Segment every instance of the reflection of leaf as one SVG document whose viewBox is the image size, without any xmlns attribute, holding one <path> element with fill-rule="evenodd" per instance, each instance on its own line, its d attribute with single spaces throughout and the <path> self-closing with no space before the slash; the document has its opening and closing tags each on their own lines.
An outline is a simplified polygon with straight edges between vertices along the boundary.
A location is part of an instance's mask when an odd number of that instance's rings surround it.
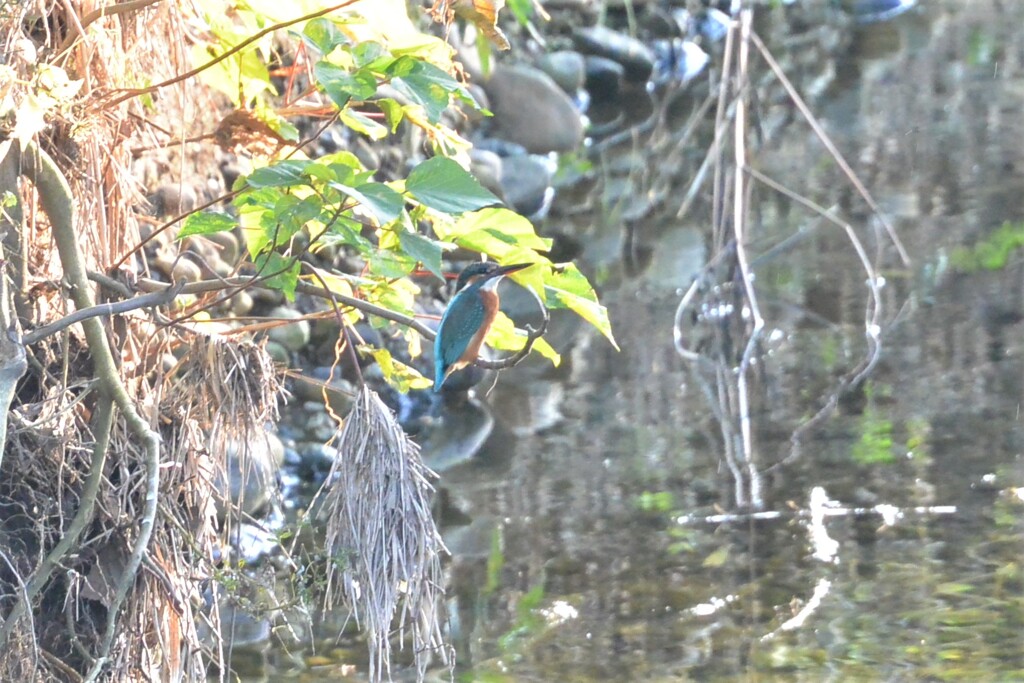
<svg viewBox="0 0 1024 683">
<path fill-rule="evenodd" d="M 723 566 L 728 560 L 730 552 L 729 550 L 729 546 L 722 546 L 714 551 L 704 559 L 701 566 L 709 568 L 715 568 Z"/>
</svg>

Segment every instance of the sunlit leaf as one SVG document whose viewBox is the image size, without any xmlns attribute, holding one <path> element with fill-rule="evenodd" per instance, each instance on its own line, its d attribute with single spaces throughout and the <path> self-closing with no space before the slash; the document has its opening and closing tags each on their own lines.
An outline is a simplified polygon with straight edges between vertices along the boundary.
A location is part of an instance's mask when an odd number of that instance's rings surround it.
<svg viewBox="0 0 1024 683">
<path fill-rule="evenodd" d="M 178 233 L 177 240 L 192 235 L 202 235 L 228 231 L 238 225 L 238 221 L 232 216 L 217 212 L 203 212 L 190 214 L 185 220 L 182 227 Z"/>
<path fill-rule="evenodd" d="M 411 256 L 419 261 L 430 272 L 442 279 L 442 249 L 440 243 L 418 233 L 405 230 L 400 230 L 398 234 L 401 247 Z"/>
<path fill-rule="evenodd" d="M 289 301 L 294 301 L 296 287 L 300 270 L 300 264 L 297 259 L 286 258 L 275 252 L 261 254 L 256 257 L 255 262 L 260 277 L 266 277 L 265 284 L 282 292 Z"/>
<path fill-rule="evenodd" d="M 433 381 L 426 378 L 414 368 L 395 359 L 387 349 L 361 345 L 359 348 L 360 352 L 369 354 L 373 357 L 379 368 L 385 381 L 396 390 L 402 393 L 407 393 L 412 389 L 427 389 L 433 385 Z"/>
<path fill-rule="evenodd" d="M 372 140 L 380 140 L 388 135 L 388 128 L 377 121 L 369 117 L 362 113 L 346 107 L 340 111 L 339 117 L 342 123 L 357 132 L 365 135 Z"/>
<path fill-rule="evenodd" d="M 487 343 L 495 349 L 514 352 L 522 349 L 527 339 L 527 332 L 516 329 L 512 320 L 500 310 L 495 319 L 492 327 L 487 337 Z M 560 363 L 560 356 L 542 337 L 535 340 L 532 350 L 549 360 L 557 367 Z"/>
<path fill-rule="evenodd" d="M 247 176 L 246 180 L 248 185 L 253 188 L 276 187 L 281 187 L 300 184 L 306 182 L 302 172 L 312 162 L 304 160 L 284 160 L 263 168 L 257 169 Z"/>
<path fill-rule="evenodd" d="M 461 213 L 486 207 L 501 202 L 498 198 L 480 185 L 472 175 L 453 160 L 441 157 L 434 157 L 421 163 L 412 170 L 406 181 L 406 191 L 417 200 L 431 208 L 448 213 Z"/>
<path fill-rule="evenodd" d="M 306 42 L 324 55 L 329 54 L 336 46 L 348 44 L 348 39 L 335 23 L 327 18 L 319 17 L 308 22 L 303 30 L 303 37 Z"/>
<path fill-rule="evenodd" d="M 392 98 L 381 98 L 374 101 L 384 114 L 387 125 L 392 135 L 396 132 L 398 126 L 404 118 L 404 107 Z"/>
<path fill-rule="evenodd" d="M 455 242 L 460 246 L 487 254 L 502 263 L 524 262 L 531 263 L 546 263 L 547 259 L 539 255 L 535 251 L 548 251 L 551 246 L 551 240 L 539 237 L 530 221 L 510 210 L 502 208 L 490 208 L 465 215 L 452 225 L 442 229 L 441 238 Z"/>
<path fill-rule="evenodd" d="M 606 308 L 598 302 L 597 297 L 590 283 L 574 264 L 567 264 L 552 274 L 546 284 L 546 289 L 552 306 L 569 308 L 600 331 L 618 351 L 619 348 L 612 333 L 610 322 Z"/>
</svg>

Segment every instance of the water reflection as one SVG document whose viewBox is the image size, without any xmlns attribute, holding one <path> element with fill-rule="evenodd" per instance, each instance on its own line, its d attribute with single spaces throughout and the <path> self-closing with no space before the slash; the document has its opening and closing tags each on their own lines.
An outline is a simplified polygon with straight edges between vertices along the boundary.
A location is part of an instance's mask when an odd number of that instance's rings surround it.
<svg viewBox="0 0 1024 683">
<path fill-rule="evenodd" d="M 763 483 L 763 511 L 740 510 L 719 411 L 673 343 L 673 323 L 681 294 L 704 261 L 723 247 L 708 236 L 715 208 L 706 191 L 693 196 L 683 217 L 676 214 L 691 179 L 714 135 L 697 131 L 685 147 L 671 139 L 701 107 L 704 94 L 673 102 L 674 129 L 653 128 L 648 143 L 609 147 L 604 184 L 568 188 L 552 208 L 548 229 L 573 233 L 602 286 L 622 352 L 574 325 L 556 343 L 567 364 L 555 375 L 536 368 L 510 370 L 450 443 L 424 442 L 443 470 L 438 508 L 452 557 L 447 567 L 450 625 L 459 681 L 880 680 L 1024 679 L 1024 500 L 1024 435 L 1019 424 L 1024 386 L 1024 270 L 1018 244 L 995 269 L 958 267 L 956 255 L 990 237 L 1005 221 L 1024 222 L 1024 3 L 954 0 L 925 4 L 889 23 L 843 28 L 830 42 L 787 9 L 759 27 L 838 146 L 890 216 L 913 261 L 902 267 L 865 205 L 768 77 L 758 83 L 761 92 L 757 167 L 841 216 L 862 234 L 869 252 L 885 252 L 883 352 L 868 381 L 838 398 L 836 413 L 805 438 L 795 458 L 789 437 L 865 354 L 865 274 L 841 229 L 821 222 L 787 197 L 757 188 L 751 220 L 751 250 L 772 255 L 755 267 L 768 327 L 751 425 Z M 330 653 L 342 619 L 330 614 L 318 630 Z M 601 214 L 581 216 L 566 209 L 593 195 Z M 637 255 L 638 278 L 625 276 L 622 255 Z M 336 659 L 359 663 L 357 646 Z"/>
<path fill-rule="evenodd" d="M 623 350 L 619 354 L 588 338 L 571 349 L 572 373 L 562 384 L 561 421 L 538 432 L 501 433 L 483 447 L 487 458 L 464 467 L 451 499 L 464 518 L 488 520 L 472 551 L 451 560 L 461 672 L 470 680 L 594 681 L 775 679 L 836 680 L 1008 679 L 1024 675 L 1024 650 L 1019 635 L 1024 613 L 1024 516 L 1018 491 L 1024 482 L 1018 407 L 1022 393 L 1020 257 L 996 271 L 952 272 L 947 259 L 956 246 L 976 243 L 1005 221 L 1024 218 L 1021 184 L 1024 6 L 1000 2 L 928 4 L 873 33 L 857 32 L 836 57 L 837 77 L 814 104 L 833 138 L 895 220 L 914 265 L 885 271 L 887 323 L 883 358 L 867 383 L 841 400 L 837 414 L 803 445 L 799 458 L 771 469 L 788 455 L 790 433 L 864 349 L 864 277 L 841 232 L 819 227 L 757 275 L 787 332 L 771 353 L 755 425 L 766 474 L 765 506 L 775 517 L 725 516 L 736 509 L 732 477 L 722 461 L 722 434 L 692 375 L 672 347 L 671 323 L 677 299 L 641 280 L 625 280 L 604 291 Z M 825 206 L 836 203 L 858 227 L 872 221 L 804 128 L 789 121 L 759 153 L 759 162 Z M 787 234 L 808 218 L 789 202 L 763 196 L 757 227 L 763 240 Z M 818 509 L 818 524 L 809 528 L 798 511 Z M 574 617 L 552 621 L 551 612 L 568 607 Z"/>
</svg>

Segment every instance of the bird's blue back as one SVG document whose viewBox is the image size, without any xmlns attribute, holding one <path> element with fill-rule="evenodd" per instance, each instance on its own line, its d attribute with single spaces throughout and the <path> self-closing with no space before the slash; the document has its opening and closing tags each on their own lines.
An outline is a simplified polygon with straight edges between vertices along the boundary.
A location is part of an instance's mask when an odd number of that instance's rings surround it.
<svg viewBox="0 0 1024 683">
<path fill-rule="evenodd" d="M 446 372 L 450 366 L 459 361 L 467 349 L 473 337 L 484 322 L 485 312 L 480 293 L 481 282 L 473 282 L 462 289 L 453 297 L 443 315 L 436 334 L 434 351 L 435 363 L 435 381 L 434 390 L 439 391 L 444 380 Z"/>
</svg>

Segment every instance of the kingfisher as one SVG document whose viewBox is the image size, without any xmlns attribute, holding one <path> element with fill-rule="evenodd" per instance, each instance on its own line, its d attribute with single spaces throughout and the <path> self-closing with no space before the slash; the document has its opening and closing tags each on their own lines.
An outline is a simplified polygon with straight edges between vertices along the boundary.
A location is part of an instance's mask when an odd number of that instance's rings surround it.
<svg viewBox="0 0 1024 683">
<path fill-rule="evenodd" d="M 474 362 L 477 358 L 483 343 L 499 309 L 499 298 L 495 288 L 504 276 L 532 265 L 528 263 L 502 266 L 493 262 L 477 262 L 466 267 L 458 277 L 455 294 L 447 306 L 437 330 L 434 349 L 435 373 L 434 391 L 438 392 L 452 373 Z"/>
</svg>

